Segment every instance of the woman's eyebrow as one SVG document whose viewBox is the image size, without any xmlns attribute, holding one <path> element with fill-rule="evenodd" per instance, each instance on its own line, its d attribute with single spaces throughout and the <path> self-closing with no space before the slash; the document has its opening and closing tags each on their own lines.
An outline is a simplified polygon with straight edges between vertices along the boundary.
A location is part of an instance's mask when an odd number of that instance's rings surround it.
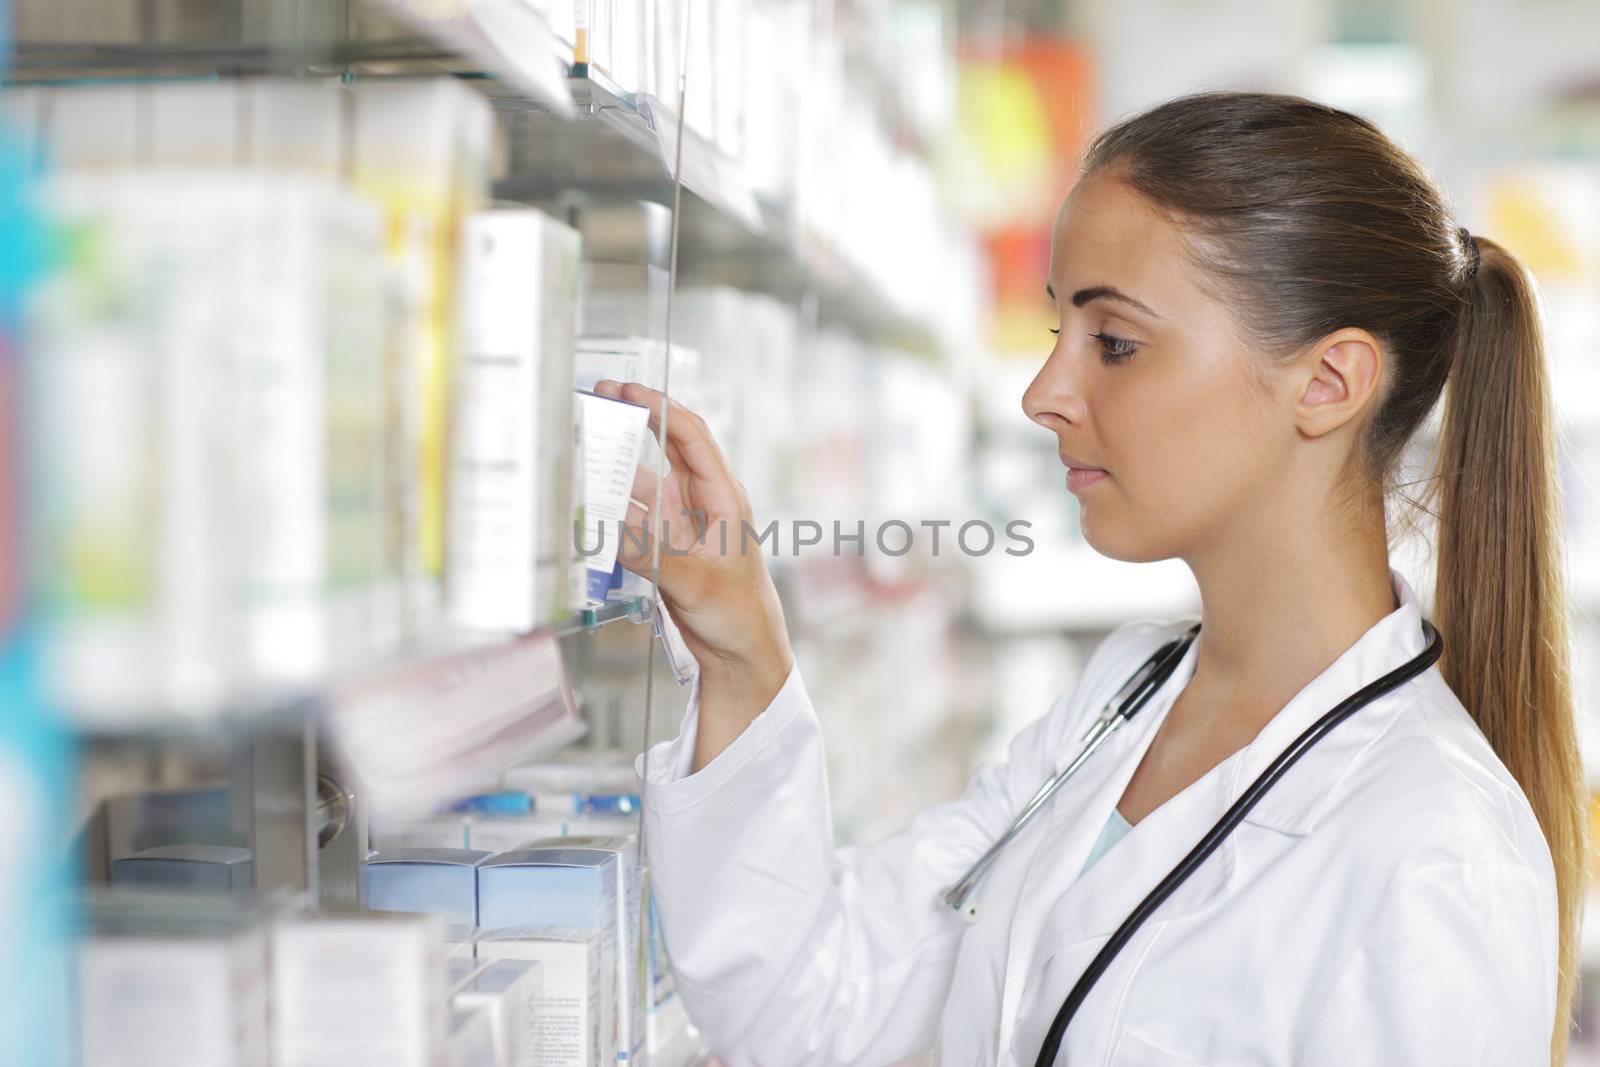
<svg viewBox="0 0 1600 1067">
<path fill-rule="evenodd" d="M 1072 297 L 1073 306 L 1080 307 L 1096 298 L 1104 298 L 1124 302 L 1155 318 L 1162 318 L 1159 314 L 1143 303 L 1111 286 L 1096 286 L 1076 291 Z M 1046 293 L 1053 302 L 1056 298 L 1053 284 L 1047 282 Z"/>
</svg>

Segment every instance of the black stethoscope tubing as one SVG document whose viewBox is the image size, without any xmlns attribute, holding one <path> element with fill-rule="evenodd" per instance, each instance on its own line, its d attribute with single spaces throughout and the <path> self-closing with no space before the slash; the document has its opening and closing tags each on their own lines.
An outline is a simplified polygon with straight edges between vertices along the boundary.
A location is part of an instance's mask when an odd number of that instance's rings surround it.
<svg viewBox="0 0 1600 1067">
<path fill-rule="evenodd" d="M 1353 693 L 1301 733 L 1255 780 L 1191 850 L 1134 909 L 1092 959 L 1067 996 L 1047 1033 L 1034 1067 L 1052 1067 L 1067 1026 L 1093 986 L 1150 915 L 1197 869 L 1291 766 L 1330 731 L 1365 705 L 1429 669 L 1443 652 L 1442 636 L 1425 617 L 1421 622 L 1428 644 L 1417 656 Z M 1199 628 L 1198 624 L 1185 635 L 1191 637 Z M 1164 647 L 1158 657 L 1170 651 Z M 1163 682 L 1170 669 L 1162 673 Z"/>
</svg>

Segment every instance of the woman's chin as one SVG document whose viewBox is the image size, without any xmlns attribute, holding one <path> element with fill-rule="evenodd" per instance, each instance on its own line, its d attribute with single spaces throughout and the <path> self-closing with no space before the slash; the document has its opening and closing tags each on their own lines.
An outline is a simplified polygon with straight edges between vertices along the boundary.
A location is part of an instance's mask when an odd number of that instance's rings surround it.
<svg viewBox="0 0 1600 1067">
<path fill-rule="evenodd" d="M 1106 529 L 1104 523 L 1091 521 L 1086 513 L 1082 516 L 1081 529 L 1084 542 L 1098 554 L 1114 561 L 1133 563 L 1153 562 L 1170 558 L 1172 553 L 1164 550 L 1149 538 L 1140 536 L 1134 531 L 1116 528 Z"/>
</svg>

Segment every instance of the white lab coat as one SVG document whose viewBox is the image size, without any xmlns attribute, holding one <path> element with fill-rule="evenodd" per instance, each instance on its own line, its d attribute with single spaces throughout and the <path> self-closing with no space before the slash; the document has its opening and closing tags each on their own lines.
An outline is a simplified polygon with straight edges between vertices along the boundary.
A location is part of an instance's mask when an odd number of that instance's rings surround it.
<svg viewBox="0 0 1600 1067">
<path fill-rule="evenodd" d="M 1079 682 L 1012 741 L 1006 762 L 983 764 L 959 799 L 923 810 L 902 831 L 870 844 L 834 847 L 819 724 L 797 669 L 757 719 L 706 767 L 691 775 L 699 689 L 696 681 L 678 736 L 650 749 L 644 839 L 666 943 L 686 1009 L 728 1067 L 892 1063 L 930 1047 L 943 1067 L 1033 1064 L 1051 1020 L 1082 969 L 1134 906 L 1295 736 L 1339 701 L 1424 648 L 1419 605 L 1404 577 L 1390 569 L 1399 605 L 1288 703 L 1250 743 L 1150 814 L 1079 877 L 1087 854 L 1173 701 L 1192 675 L 1203 632 L 1141 715 L 1115 733 L 990 869 L 975 894 L 979 915 L 970 925 L 937 900 L 1053 771 L 1071 757 L 1089 722 L 1149 653 L 1196 618 L 1123 624 L 1097 646 Z M 1301 758 L 1118 955 L 1070 1024 L 1057 1063 L 1081 1067 L 1212 1065 L 1527 1067 L 1546 1063 L 1556 1004 L 1557 910 L 1551 855 L 1526 798 L 1435 667 L 1357 712 Z"/>
</svg>

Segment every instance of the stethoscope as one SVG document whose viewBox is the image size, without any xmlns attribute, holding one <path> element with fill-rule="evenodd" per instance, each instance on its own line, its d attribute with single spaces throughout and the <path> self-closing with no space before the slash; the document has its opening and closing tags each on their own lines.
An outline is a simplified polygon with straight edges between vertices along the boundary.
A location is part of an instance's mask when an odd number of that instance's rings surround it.
<svg viewBox="0 0 1600 1067">
<path fill-rule="evenodd" d="M 1442 637 L 1425 617 L 1420 621 L 1428 642 L 1423 652 L 1352 694 L 1306 729 L 1262 772 L 1198 842 L 1130 913 L 1092 960 L 1072 988 L 1052 1022 L 1036 1062 L 1036 1067 L 1050 1067 L 1056 1058 L 1067 1025 L 1096 982 L 1149 916 L 1171 895 L 1226 838 L 1293 763 L 1335 727 L 1365 705 L 1430 668 L 1443 653 Z M 976 885 L 1006 845 L 1035 817 L 1049 799 L 1117 728 L 1132 719 L 1169 678 L 1202 628 L 1197 622 L 1184 633 L 1160 646 L 1112 697 L 1082 739 L 1084 745 L 1068 765 L 1048 778 L 1007 828 L 954 885 L 944 891 L 942 900 L 972 922 L 977 910 L 969 900 Z"/>
</svg>

